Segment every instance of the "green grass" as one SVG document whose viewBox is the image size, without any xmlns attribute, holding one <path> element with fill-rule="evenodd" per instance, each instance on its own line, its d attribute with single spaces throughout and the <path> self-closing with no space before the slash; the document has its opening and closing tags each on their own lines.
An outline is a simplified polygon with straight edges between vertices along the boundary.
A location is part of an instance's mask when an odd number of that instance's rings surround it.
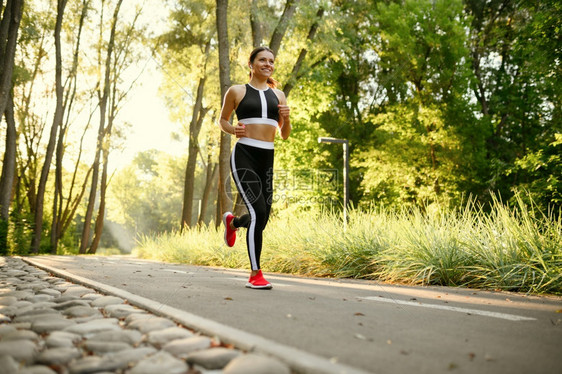
<svg viewBox="0 0 562 374">
<path fill-rule="evenodd" d="M 261 260 L 264 271 L 312 276 L 373 279 L 387 282 L 426 285 L 460 286 L 537 293 L 562 294 L 562 222 L 529 210 L 521 201 L 516 209 L 510 209 L 496 200 L 490 212 L 486 212 L 471 203 L 457 211 L 434 209 L 395 212 L 380 208 L 367 211 L 351 211 L 345 234 L 340 216 L 328 213 L 306 212 L 287 214 L 279 213 L 272 217 L 264 234 L 264 247 Z M 138 257 L 174 262 L 233 268 L 249 268 L 245 242 L 245 230 L 239 230 L 239 238 L 233 249 L 224 246 L 222 228 L 218 231 L 211 225 L 182 233 L 174 232 L 152 237 L 142 237 L 134 252 Z"/>
</svg>

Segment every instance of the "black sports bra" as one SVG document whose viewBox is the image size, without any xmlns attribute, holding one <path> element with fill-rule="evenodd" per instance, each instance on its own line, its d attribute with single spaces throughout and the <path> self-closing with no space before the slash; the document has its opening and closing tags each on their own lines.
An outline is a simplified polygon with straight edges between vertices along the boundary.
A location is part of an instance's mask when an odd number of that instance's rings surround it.
<svg viewBox="0 0 562 374">
<path fill-rule="evenodd" d="M 249 84 L 246 84 L 246 92 L 244 97 L 240 102 L 235 111 L 239 122 L 245 124 L 266 124 L 274 126 L 278 126 L 279 116 L 279 111 L 278 107 L 279 101 L 276 95 L 271 88 L 264 90 L 260 90 L 255 88 Z"/>
</svg>

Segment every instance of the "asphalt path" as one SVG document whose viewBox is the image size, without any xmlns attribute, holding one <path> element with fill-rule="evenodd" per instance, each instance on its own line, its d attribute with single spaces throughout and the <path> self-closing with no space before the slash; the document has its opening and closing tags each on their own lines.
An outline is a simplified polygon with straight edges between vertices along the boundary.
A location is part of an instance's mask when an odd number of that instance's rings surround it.
<svg viewBox="0 0 562 374">
<path fill-rule="evenodd" d="M 327 359 L 374 373 L 562 373 L 562 298 L 550 296 L 531 296 L 519 294 L 444 287 L 415 287 L 383 284 L 371 281 L 306 278 L 266 273 L 266 278 L 275 286 L 271 291 L 245 289 L 248 273 L 244 271 L 147 261 L 125 256 L 37 256 L 33 261 L 133 293 L 155 301 Z"/>
</svg>

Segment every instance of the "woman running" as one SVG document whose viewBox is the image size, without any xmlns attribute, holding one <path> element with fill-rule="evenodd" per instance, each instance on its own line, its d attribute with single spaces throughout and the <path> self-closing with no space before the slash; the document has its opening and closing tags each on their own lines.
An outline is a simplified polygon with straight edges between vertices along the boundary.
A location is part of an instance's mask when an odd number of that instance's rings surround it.
<svg viewBox="0 0 562 374">
<path fill-rule="evenodd" d="M 235 244 L 236 232 L 239 227 L 247 228 L 246 242 L 250 261 L 251 273 L 246 287 L 257 289 L 271 289 L 272 285 L 263 277 L 260 265 L 263 237 L 263 232 L 268 221 L 272 202 L 274 147 L 274 140 L 277 130 L 284 141 L 291 133 L 290 112 L 284 93 L 276 88 L 277 83 L 272 77 L 274 67 L 275 57 L 272 50 L 266 47 L 260 47 L 253 50 L 249 58 L 250 79 L 248 84 L 231 86 L 225 96 L 221 112 L 220 123 L 222 131 L 236 136 L 238 140 L 232 151 L 230 162 L 233 179 L 249 213 L 236 218 L 230 211 L 222 215 L 225 226 L 225 242 L 230 248 Z M 237 114 L 238 123 L 235 127 L 228 121 L 233 111 Z"/>
</svg>

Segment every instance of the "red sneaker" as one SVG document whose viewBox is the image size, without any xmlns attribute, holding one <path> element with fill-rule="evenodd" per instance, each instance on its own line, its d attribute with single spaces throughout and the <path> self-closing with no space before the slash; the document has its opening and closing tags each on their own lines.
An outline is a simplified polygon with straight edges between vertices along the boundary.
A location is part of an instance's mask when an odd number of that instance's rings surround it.
<svg viewBox="0 0 562 374">
<path fill-rule="evenodd" d="M 259 270 L 259 272 L 254 276 L 250 276 L 248 283 L 246 285 L 247 288 L 260 289 L 271 289 L 272 285 L 264 278 L 261 270 Z"/>
<path fill-rule="evenodd" d="M 236 231 L 238 230 L 233 230 L 230 225 L 231 221 L 235 218 L 231 212 L 226 212 L 223 216 L 223 222 L 225 226 L 224 240 L 225 240 L 226 245 L 230 247 L 234 246 L 234 245 L 236 241 Z"/>
</svg>

